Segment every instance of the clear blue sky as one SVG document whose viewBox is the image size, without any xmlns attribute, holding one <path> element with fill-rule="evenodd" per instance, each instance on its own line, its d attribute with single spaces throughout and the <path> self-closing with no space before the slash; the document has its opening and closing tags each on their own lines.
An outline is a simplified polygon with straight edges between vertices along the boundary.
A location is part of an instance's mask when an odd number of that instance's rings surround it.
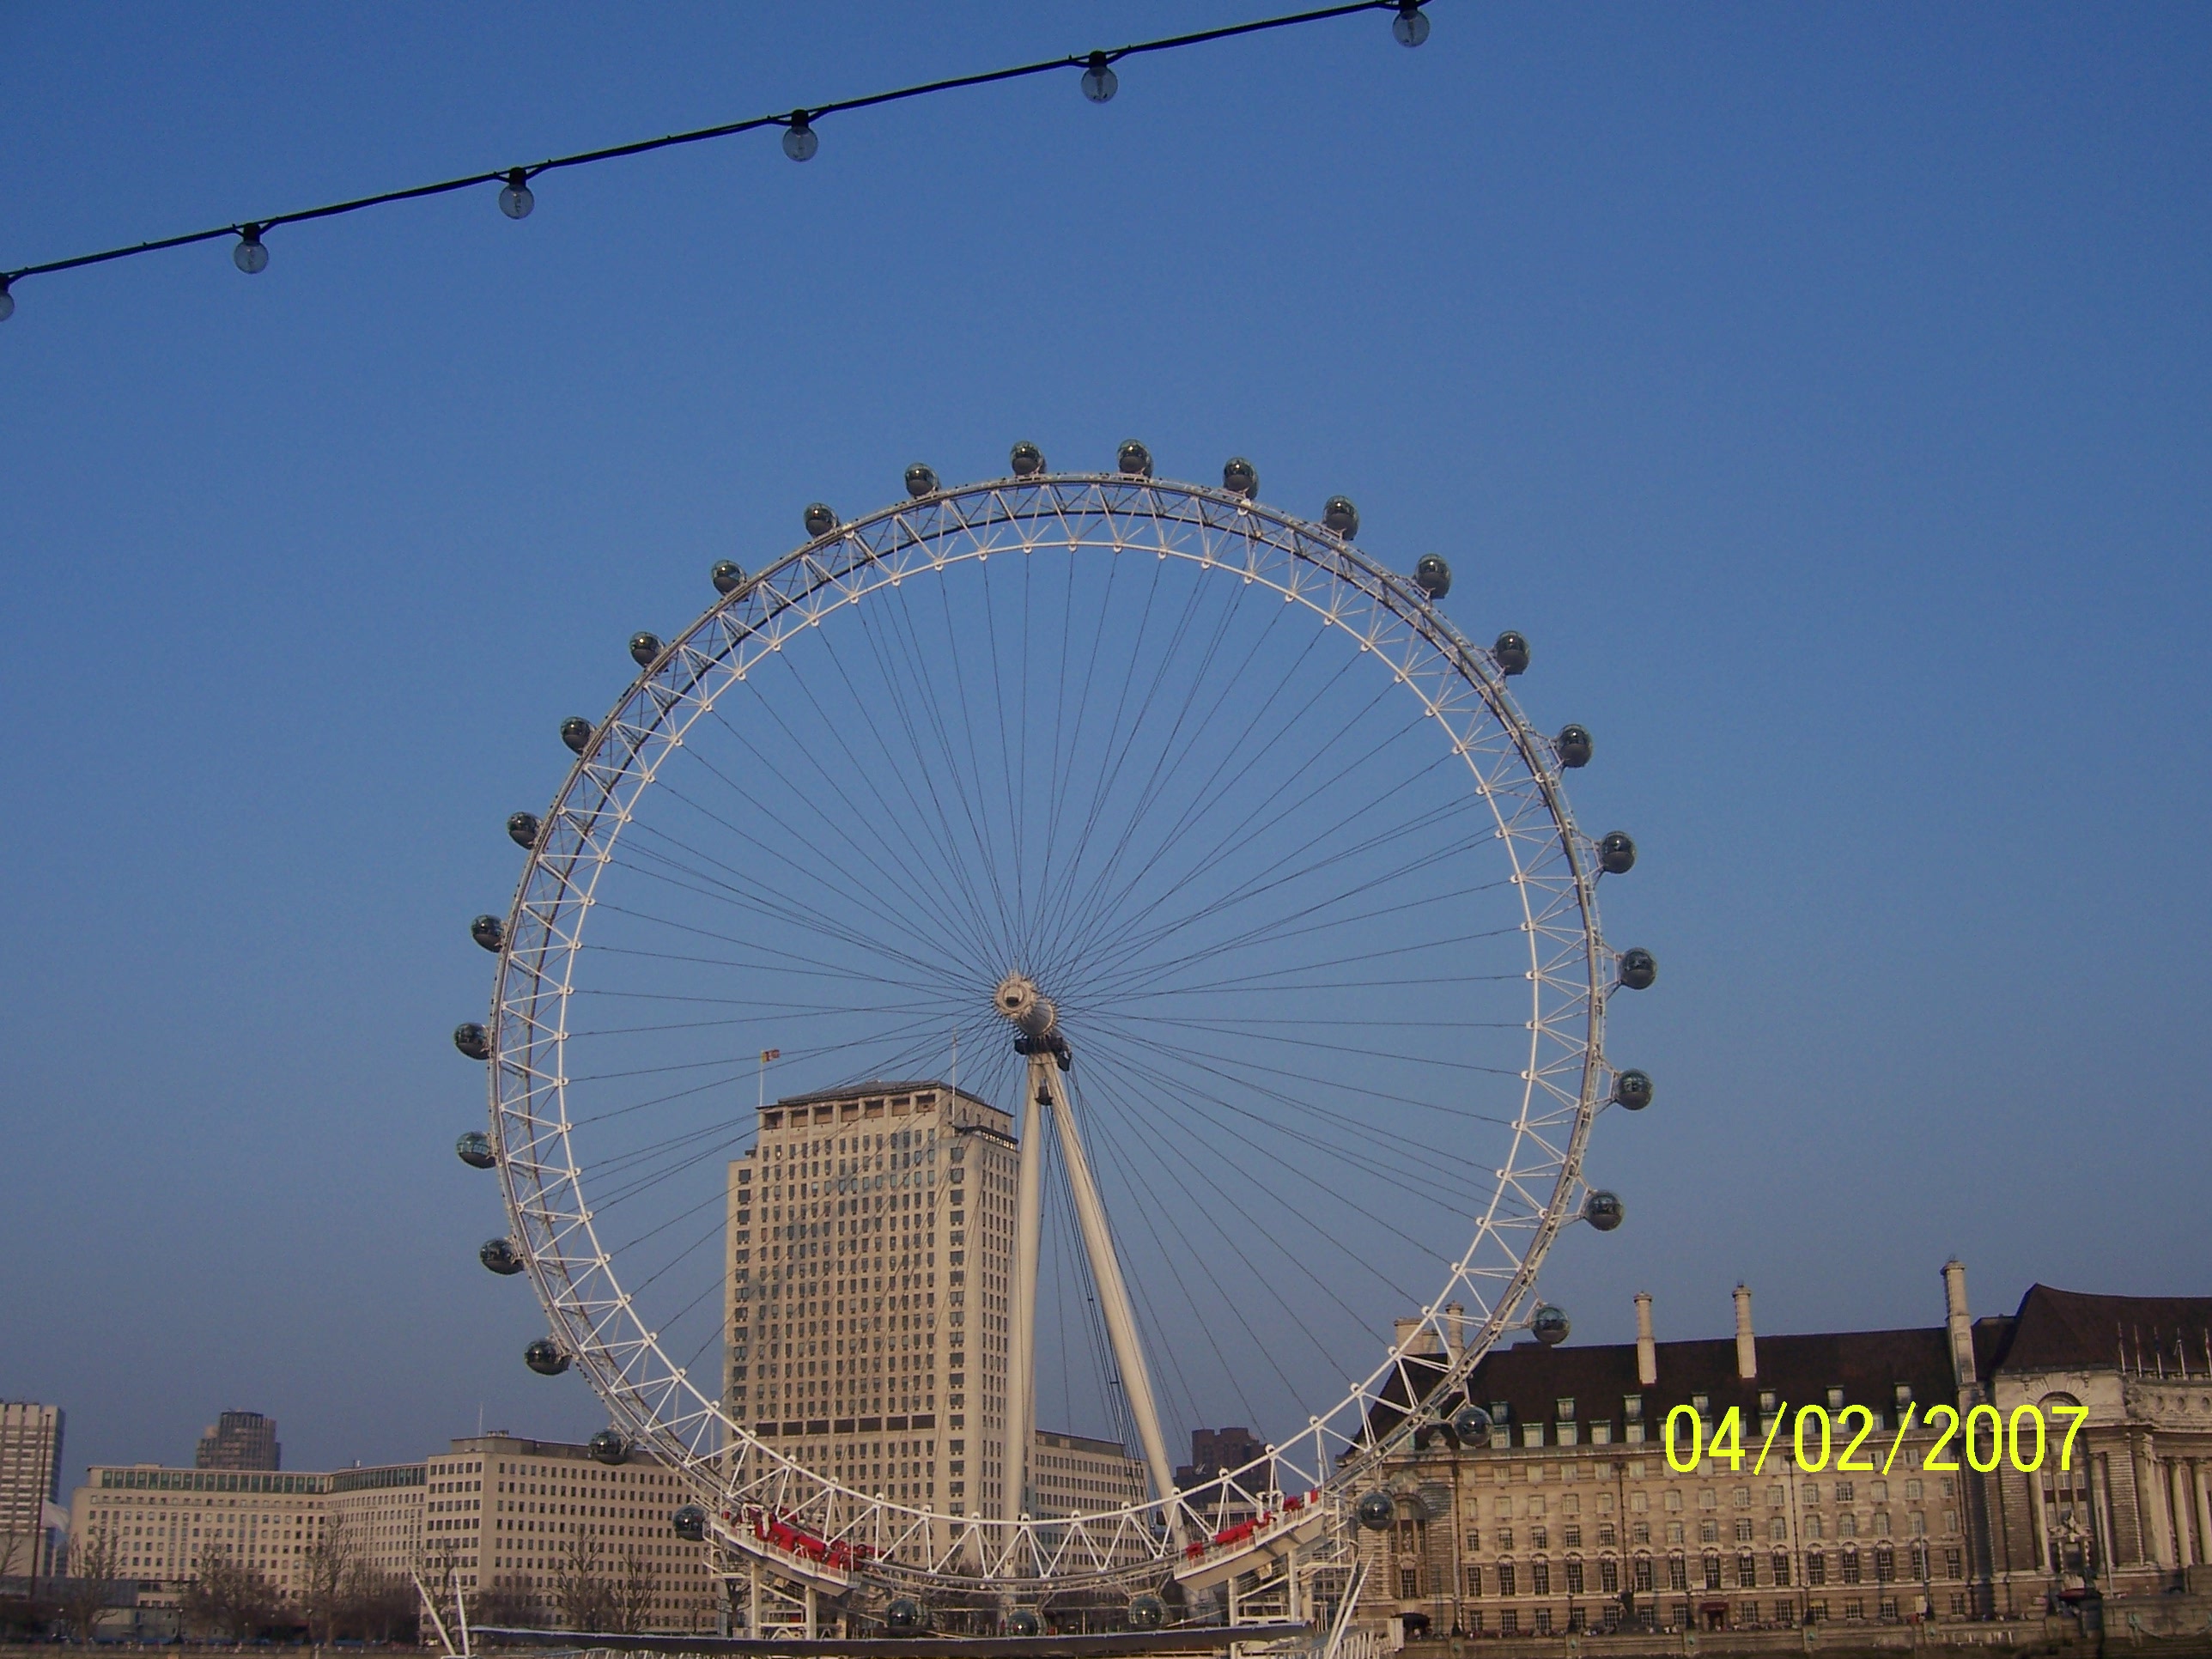
<svg viewBox="0 0 2212 1659">
<path fill-rule="evenodd" d="M 1633 1290 L 1654 1291 L 1664 1335 L 1720 1334 L 1741 1277 L 1767 1330 L 1931 1322 L 1945 1255 L 1966 1259 L 1978 1311 L 2004 1310 L 2033 1280 L 2109 1291 L 2206 1291 L 2202 1016 L 2207 937 L 2208 255 L 2212 255 L 2212 18 L 2197 8 L 1528 9 L 1436 1 L 1431 44 L 1405 52 L 1376 16 L 1129 65 L 1104 109 L 1057 78 L 824 123 L 819 157 L 794 167 L 768 134 L 541 180 L 535 216 L 509 224 L 485 191 L 273 234 L 268 272 L 241 277 L 220 244 L 24 283 L 0 338 L 0 700 L 13 740 L 0 944 L 0 1391 L 67 1407 L 70 1460 L 178 1459 L 222 1407 L 275 1413 L 295 1467 L 419 1455 L 478 1421 L 555 1434 L 600 1420 L 583 1387 L 521 1370 L 535 1308 L 471 1259 L 497 1217 L 450 1143 L 481 1116 L 481 1078 L 446 1038 L 486 992 L 467 917 L 503 906 L 516 863 L 499 825 L 558 781 L 557 720 L 605 709 L 629 676 L 624 637 L 696 615 L 714 558 L 754 565 L 798 540 L 803 504 L 878 505 L 915 458 L 954 479 L 996 474 L 1017 437 L 1086 465 L 1140 434 L 1167 475 L 1209 480 L 1232 452 L 1256 460 L 1267 498 L 1306 514 L 1345 490 L 1382 557 L 1449 556 L 1452 616 L 1478 638 L 1517 626 L 1537 651 L 1521 695 L 1540 723 L 1587 722 L 1600 749 L 1575 787 L 1586 821 L 1634 831 L 1644 861 L 1607 901 L 1613 934 L 1658 951 L 1663 981 L 1617 1022 L 1614 1052 L 1658 1077 L 1658 1105 L 1604 1122 L 1592 1165 L 1630 1206 L 1622 1233 L 1570 1237 L 1547 1273 L 1583 1337 L 1624 1336 Z M 0 24 L 0 266 L 422 179 L 1254 13 L 1212 3 L 1048 9 L 7 9 Z"/>
</svg>

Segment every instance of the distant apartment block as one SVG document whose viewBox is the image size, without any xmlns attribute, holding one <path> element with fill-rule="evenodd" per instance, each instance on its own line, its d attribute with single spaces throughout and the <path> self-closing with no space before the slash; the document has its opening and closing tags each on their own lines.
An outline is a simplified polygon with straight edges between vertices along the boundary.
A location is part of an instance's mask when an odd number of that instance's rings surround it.
<svg viewBox="0 0 2212 1659">
<path fill-rule="evenodd" d="M 276 1440 L 276 1426 L 274 1419 L 255 1412 L 228 1411 L 222 1413 L 217 1424 L 208 1427 L 198 1443 L 194 1466 L 201 1469 L 275 1471 L 281 1468 L 281 1448 Z"/>
<path fill-rule="evenodd" d="M 58 1480 L 65 1414 L 57 1407 L 27 1402 L 0 1401 L 0 1551 L 8 1558 L 0 1561 L 0 1577 L 49 1575 L 59 1570 L 63 1534 L 58 1523 Z"/>
</svg>

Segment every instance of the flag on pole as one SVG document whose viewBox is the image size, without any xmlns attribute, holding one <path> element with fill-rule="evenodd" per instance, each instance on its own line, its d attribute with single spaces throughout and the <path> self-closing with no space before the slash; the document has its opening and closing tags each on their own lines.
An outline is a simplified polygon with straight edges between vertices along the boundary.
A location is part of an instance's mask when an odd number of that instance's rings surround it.
<svg viewBox="0 0 2212 1659">
<path fill-rule="evenodd" d="M 760 1056 L 762 1064 L 765 1065 L 780 1058 L 781 1050 L 777 1048 L 763 1050 Z"/>
</svg>

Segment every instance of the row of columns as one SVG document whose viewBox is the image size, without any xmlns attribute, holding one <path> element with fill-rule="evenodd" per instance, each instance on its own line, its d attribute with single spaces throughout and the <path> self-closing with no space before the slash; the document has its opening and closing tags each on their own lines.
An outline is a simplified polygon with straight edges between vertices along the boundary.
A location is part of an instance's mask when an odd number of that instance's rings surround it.
<svg viewBox="0 0 2212 1659">
<path fill-rule="evenodd" d="M 2137 1436 L 2132 1447 L 2136 1484 L 2146 1538 L 2145 1555 L 2162 1569 L 2173 1571 L 2212 1561 L 2212 1489 L 2208 1489 L 2207 1466 L 2197 1459 L 2158 1458 L 2152 1435 Z"/>
</svg>

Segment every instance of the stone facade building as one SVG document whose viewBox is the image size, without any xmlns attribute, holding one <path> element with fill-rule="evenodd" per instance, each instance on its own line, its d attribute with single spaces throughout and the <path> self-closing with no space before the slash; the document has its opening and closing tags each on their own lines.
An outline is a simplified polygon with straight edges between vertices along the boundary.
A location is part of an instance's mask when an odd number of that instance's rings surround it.
<svg viewBox="0 0 2212 1659">
<path fill-rule="evenodd" d="M 274 1471 L 281 1468 L 281 1447 L 276 1439 L 276 1426 L 274 1420 L 257 1412 L 227 1411 L 204 1431 L 196 1449 L 195 1467 L 201 1469 Z"/>
<path fill-rule="evenodd" d="M 1462 1447 L 1437 1428 L 1388 1469 L 1396 1513 L 1388 1532 L 1366 1536 L 1367 1607 L 1439 1635 L 1535 1635 L 1629 1628 L 1710 1631 L 2040 1616 L 2091 1599 L 2175 1589 L 2212 1536 L 2204 1481 L 2212 1456 L 2212 1298 L 2152 1300 L 2085 1296 L 2034 1286 L 2012 1316 L 1972 1321 L 1961 1266 L 1946 1265 L 1944 1323 L 1906 1330 L 1758 1336 L 1747 1288 L 1737 1287 L 1733 1339 L 1658 1343 L 1652 1334 L 1650 1298 L 1638 1296 L 1635 1344 L 1552 1349 L 1528 1341 L 1486 1355 L 1466 1394 L 1495 1421 L 1487 1445 Z M 2050 1426 L 2039 1472 L 1975 1468 L 1937 1407 L 1977 1419 L 1978 1462 L 1992 1458 L 1991 1425 L 2037 1405 Z M 2057 1406 L 2089 1407 L 2063 1474 Z M 1733 1409 L 1743 1455 L 1713 1452 Z"/>
</svg>

